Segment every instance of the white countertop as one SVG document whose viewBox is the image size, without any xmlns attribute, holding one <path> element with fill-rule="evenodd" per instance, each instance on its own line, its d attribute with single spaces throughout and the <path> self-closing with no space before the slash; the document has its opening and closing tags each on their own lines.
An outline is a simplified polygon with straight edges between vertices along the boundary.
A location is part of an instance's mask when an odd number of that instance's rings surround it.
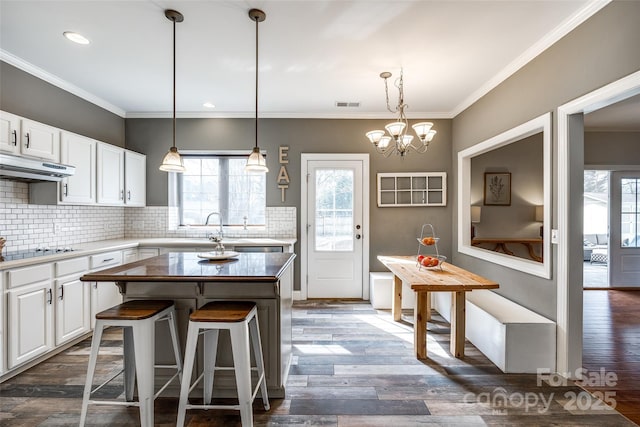
<svg viewBox="0 0 640 427">
<path fill-rule="evenodd" d="M 90 255 L 111 251 L 142 247 L 168 247 L 179 248 L 192 247 L 213 248 L 217 244 L 205 238 L 141 238 L 139 239 L 117 239 L 78 244 L 71 245 L 75 251 L 53 253 L 50 255 L 0 262 L 0 271 L 17 267 L 21 267 Z M 298 239 L 244 238 L 223 238 L 222 243 L 231 246 L 270 246 L 293 245 Z"/>
</svg>

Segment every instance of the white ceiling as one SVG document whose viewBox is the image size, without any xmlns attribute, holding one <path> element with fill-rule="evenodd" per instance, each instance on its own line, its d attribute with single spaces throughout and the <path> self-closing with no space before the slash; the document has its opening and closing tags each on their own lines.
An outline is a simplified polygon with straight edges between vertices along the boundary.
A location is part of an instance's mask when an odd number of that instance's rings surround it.
<svg viewBox="0 0 640 427">
<path fill-rule="evenodd" d="M 177 109 L 180 116 L 203 117 L 250 117 L 254 115 L 255 23 L 246 16 L 250 7 L 263 9 L 268 17 L 260 26 L 260 117 L 387 117 L 381 71 L 390 71 L 396 76 L 403 67 L 408 117 L 452 118 L 608 2 L 589 0 L 448 0 L 410 1 L 378 0 L 358 1 L 336 0 L 170 1 L 152 0 L 122 1 L 56 1 L 0 0 L 0 59 L 32 73 L 124 117 L 164 117 L 170 115 L 172 104 L 172 23 L 164 15 L 164 9 L 173 8 L 183 13 L 185 21 L 177 25 Z M 62 36 L 63 31 L 77 31 L 92 41 L 88 47 L 71 43 Z M 335 101 L 360 102 L 360 108 L 338 108 Z M 217 106 L 212 110 L 201 105 L 208 100 Z M 396 101 L 397 92 L 390 93 L 392 103 Z"/>
</svg>

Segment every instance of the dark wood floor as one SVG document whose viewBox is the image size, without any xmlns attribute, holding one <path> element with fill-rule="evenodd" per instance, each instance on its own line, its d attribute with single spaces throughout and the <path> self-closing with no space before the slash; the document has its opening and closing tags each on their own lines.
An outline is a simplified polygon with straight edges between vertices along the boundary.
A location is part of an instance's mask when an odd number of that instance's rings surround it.
<svg viewBox="0 0 640 427">
<path fill-rule="evenodd" d="M 393 322 L 389 312 L 376 311 L 367 303 L 316 302 L 296 303 L 293 322 L 294 356 L 285 399 L 273 399 L 268 414 L 256 403 L 255 422 L 256 426 L 392 426 L 397 427 L 422 425 L 473 426 L 511 426 L 515 425 L 542 426 L 630 426 L 635 425 L 572 383 L 555 386 L 545 382 L 539 384 L 535 375 L 503 374 L 473 346 L 467 342 L 465 348 L 466 356 L 462 361 L 449 356 L 449 326 L 436 313 L 429 325 L 428 345 L 429 359 L 421 363 L 413 357 L 413 332 L 411 326 Z M 0 385 L 0 424 L 4 426 L 70 426 L 78 423 L 90 341 L 85 341 L 26 372 Z M 138 426 L 137 408 L 95 407 L 90 409 L 89 425 Z M 215 411 L 188 411 L 188 426 L 239 426 L 239 417 L 235 412 Z M 122 365 L 118 354 L 121 349 L 120 333 L 109 333 L 110 343 L 105 349 L 99 376 L 106 377 Z M 156 425 L 175 425 L 177 398 L 161 398 L 156 401 Z M 103 393 L 115 396 L 121 392 L 117 387 L 111 387 Z M 572 397 L 583 402 L 578 408 Z"/>
<path fill-rule="evenodd" d="M 588 390 L 610 400 L 617 410 L 636 423 L 640 425 L 640 291 L 585 290 L 583 294 L 584 306 L 584 321 L 583 366 L 590 372 L 609 372 L 609 378 L 604 381 L 591 381 L 592 385 L 584 386 Z"/>
</svg>

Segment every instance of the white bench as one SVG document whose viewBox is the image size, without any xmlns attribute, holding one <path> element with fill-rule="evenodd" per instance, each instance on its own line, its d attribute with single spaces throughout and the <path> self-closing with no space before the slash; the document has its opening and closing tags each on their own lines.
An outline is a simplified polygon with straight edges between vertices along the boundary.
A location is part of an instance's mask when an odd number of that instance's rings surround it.
<svg viewBox="0 0 640 427">
<path fill-rule="evenodd" d="M 370 302 L 374 309 L 392 309 L 393 293 L 393 274 L 389 272 L 370 272 Z M 407 283 L 403 283 L 402 302 L 402 309 L 413 309 L 415 298 L 413 290 L 410 289 Z"/>
<path fill-rule="evenodd" d="M 539 368 L 544 368 L 554 372 L 556 367 L 556 323 L 492 291 L 479 290 L 466 293 L 466 312 L 465 337 L 505 373 L 536 373 Z M 446 320 L 450 322 L 451 293 L 447 292 L 432 292 L 433 306 Z"/>
</svg>

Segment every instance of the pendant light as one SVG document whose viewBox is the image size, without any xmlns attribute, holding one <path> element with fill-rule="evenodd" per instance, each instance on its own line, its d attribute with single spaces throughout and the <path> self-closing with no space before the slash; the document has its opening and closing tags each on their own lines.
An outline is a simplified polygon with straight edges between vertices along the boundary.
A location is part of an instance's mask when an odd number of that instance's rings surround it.
<svg viewBox="0 0 640 427">
<path fill-rule="evenodd" d="M 258 68 L 258 23 L 263 21 L 266 19 L 266 15 L 262 10 L 256 9 L 251 9 L 249 12 L 250 19 L 256 23 L 256 43 L 255 60 L 256 64 L 255 73 L 255 145 L 248 159 L 245 167 L 245 171 L 250 172 L 259 172 L 264 173 L 268 172 L 265 159 L 262 155 L 258 146 Z"/>
<path fill-rule="evenodd" d="M 183 14 L 174 10 L 168 9 L 164 11 L 166 17 L 173 22 L 173 145 L 165 156 L 159 168 L 162 171 L 183 173 L 185 169 L 182 159 L 176 147 L 176 40 L 175 33 L 176 23 L 181 22 L 184 20 Z"/>
</svg>

